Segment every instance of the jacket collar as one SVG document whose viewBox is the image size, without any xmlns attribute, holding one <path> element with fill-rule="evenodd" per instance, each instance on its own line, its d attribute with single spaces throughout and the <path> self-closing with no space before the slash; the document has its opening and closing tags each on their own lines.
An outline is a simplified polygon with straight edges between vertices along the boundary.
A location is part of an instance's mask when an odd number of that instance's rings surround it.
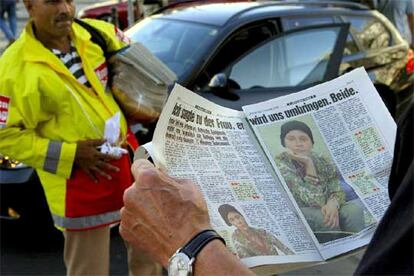
<svg viewBox="0 0 414 276">
<path fill-rule="evenodd" d="M 46 63 L 57 69 L 56 67 L 64 66 L 55 55 L 38 40 L 35 36 L 33 30 L 33 23 L 30 19 L 28 23 L 27 23 L 23 32 L 24 48 L 24 57 L 23 57 L 25 61 L 38 62 Z M 72 23 L 72 31 L 71 38 L 74 44 L 78 51 L 82 51 L 87 43 L 91 41 L 90 40 L 91 36 L 88 31 L 84 29 L 76 23 Z"/>
</svg>

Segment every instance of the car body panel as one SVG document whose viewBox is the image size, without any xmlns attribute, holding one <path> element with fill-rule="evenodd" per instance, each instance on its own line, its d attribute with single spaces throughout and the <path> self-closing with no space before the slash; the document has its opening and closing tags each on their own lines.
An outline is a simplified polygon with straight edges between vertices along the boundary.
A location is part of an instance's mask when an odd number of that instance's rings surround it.
<svg viewBox="0 0 414 276">
<path fill-rule="evenodd" d="M 34 169 L 30 167 L 23 167 L 25 168 L 7 169 L 0 169 L 0 185 L 13 184 L 21 184 L 30 181 L 35 173 Z"/>
</svg>

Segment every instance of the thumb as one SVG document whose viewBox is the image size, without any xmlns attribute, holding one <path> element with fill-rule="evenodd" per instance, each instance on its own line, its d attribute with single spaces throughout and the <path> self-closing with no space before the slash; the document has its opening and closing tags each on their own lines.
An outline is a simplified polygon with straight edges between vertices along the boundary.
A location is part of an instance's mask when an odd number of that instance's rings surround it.
<svg viewBox="0 0 414 276">
<path fill-rule="evenodd" d="M 321 206 L 321 211 L 324 216 L 326 215 L 326 209 L 324 205 L 322 208 Z"/>
<path fill-rule="evenodd" d="M 137 179 L 138 178 L 140 173 L 144 170 L 151 170 L 155 169 L 154 165 L 152 163 L 145 159 L 139 159 L 135 160 L 131 167 L 131 171 L 135 179 Z"/>
</svg>

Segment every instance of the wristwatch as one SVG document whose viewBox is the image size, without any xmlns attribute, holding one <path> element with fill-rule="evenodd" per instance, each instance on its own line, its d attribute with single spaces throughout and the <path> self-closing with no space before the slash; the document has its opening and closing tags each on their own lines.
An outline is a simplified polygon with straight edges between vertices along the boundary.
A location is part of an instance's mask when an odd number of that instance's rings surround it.
<svg viewBox="0 0 414 276">
<path fill-rule="evenodd" d="M 193 276 L 193 266 L 195 259 L 197 255 L 206 244 L 215 239 L 219 239 L 225 244 L 224 240 L 216 231 L 212 230 L 204 230 L 195 236 L 185 245 L 181 248 L 176 251 L 169 260 L 168 269 L 168 276 Z"/>
</svg>

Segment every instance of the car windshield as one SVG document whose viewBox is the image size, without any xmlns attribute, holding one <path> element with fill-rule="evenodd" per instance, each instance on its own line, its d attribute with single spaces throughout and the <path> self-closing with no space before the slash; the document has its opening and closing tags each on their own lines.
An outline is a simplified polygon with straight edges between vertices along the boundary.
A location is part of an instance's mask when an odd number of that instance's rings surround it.
<svg viewBox="0 0 414 276">
<path fill-rule="evenodd" d="M 155 18 L 147 18 L 128 30 L 126 34 L 130 37 L 132 41 L 141 43 L 146 47 L 157 57 L 169 67 L 177 76 L 180 81 L 191 72 L 200 59 L 210 47 L 211 42 L 217 34 L 217 29 L 211 26 L 189 22 L 185 22 Z"/>
</svg>

